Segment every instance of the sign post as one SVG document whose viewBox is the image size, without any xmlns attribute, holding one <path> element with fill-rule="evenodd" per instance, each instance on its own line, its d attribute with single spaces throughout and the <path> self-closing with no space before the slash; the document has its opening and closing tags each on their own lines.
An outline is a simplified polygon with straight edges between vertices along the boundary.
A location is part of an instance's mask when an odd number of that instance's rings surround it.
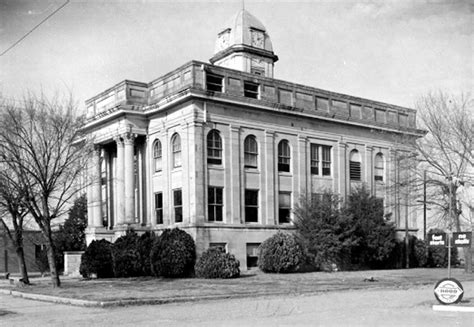
<svg viewBox="0 0 474 327">
<path fill-rule="evenodd" d="M 442 304 L 447 305 L 457 303 L 462 299 L 464 292 L 462 285 L 459 281 L 451 277 L 451 247 L 471 247 L 472 237 L 472 232 L 454 232 L 452 233 L 433 233 L 428 235 L 428 245 L 433 246 L 448 247 L 448 278 L 441 279 L 435 286 L 434 293 L 437 300 Z"/>
</svg>

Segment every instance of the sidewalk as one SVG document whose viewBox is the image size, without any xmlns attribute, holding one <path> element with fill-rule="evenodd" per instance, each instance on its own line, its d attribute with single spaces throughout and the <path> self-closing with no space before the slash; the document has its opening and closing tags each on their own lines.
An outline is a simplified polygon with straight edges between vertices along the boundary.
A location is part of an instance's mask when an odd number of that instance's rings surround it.
<svg viewBox="0 0 474 327">
<path fill-rule="evenodd" d="M 408 269 L 406 270 L 381 270 L 327 273 L 323 272 L 288 274 L 265 274 L 257 270 L 243 272 L 241 278 L 222 280 L 200 279 L 168 279 L 148 277 L 86 280 L 68 277 L 61 277 L 62 288 L 51 288 L 49 277 L 37 277 L 31 278 L 31 285 L 20 288 L 10 284 L 8 280 L 0 280 L 0 294 L 10 294 L 14 296 L 43 301 L 83 306 L 105 307 L 127 305 L 158 304 L 236 298 L 273 296 L 278 295 L 299 295 L 346 290 L 369 289 L 409 289 L 419 287 L 423 285 L 434 285 L 439 279 L 447 277 L 447 269 Z M 464 300 L 473 297 L 474 287 L 474 274 L 467 274 L 461 269 L 452 269 L 452 277 L 457 278 L 462 284 L 466 283 Z M 470 302 L 465 302 L 466 305 L 474 305 Z"/>
</svg>

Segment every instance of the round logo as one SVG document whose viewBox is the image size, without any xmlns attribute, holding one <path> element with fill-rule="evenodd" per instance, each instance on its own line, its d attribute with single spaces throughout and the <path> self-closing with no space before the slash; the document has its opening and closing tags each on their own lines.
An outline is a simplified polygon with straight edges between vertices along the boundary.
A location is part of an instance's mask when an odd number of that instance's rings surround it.
<svg viewBox="0 0 474 327">
<path fill-rule="evenodd" d="M 458 303 L 462 299 L 464 291 L 462 286 L 460 282 L 453 278 L 446 278 L 441 280 L 435 285 L 434 292 L 436 299 L 442 304 L 449 304 Z"/>
</svg>

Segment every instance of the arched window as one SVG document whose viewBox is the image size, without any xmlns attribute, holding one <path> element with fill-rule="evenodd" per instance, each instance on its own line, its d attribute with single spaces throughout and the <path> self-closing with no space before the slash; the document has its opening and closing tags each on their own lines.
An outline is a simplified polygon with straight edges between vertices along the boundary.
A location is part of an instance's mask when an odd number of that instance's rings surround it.
<svg viewBox="0 0 474 327">
<path fill-rule="evenodd" d="M 162 169 L 162 146 L 161 142 L 157 139 L 153 144 L 153 154 L 154 166 L 155 172 L 161 171 Z"/>
<path fill-rule="evenodd" d="M 361 164 L 360 155 L 358 151 L 357 150 L 353 150 L 350 154 L 349 165 L 350 176 L 350 180 L 359 181 L 361 180 Z"/>
<path fill-rule="evenodd" d="M 289 172 L 290 170 L 290 163 L 291 157 L 290 152 L 290 148 L 289 144 L 287 140 L 282 140 L 278 145 L 278 171 L 285 172 Z"/>
<path fill-rule="evenodd" d="M 218 131 L 214 129 L 210 131 L 207 137 L 207 162 L 210 164 L 218 164 L 218 165 L 222 164 L 222 141 Z"/>
<path fill-rule="evenodd" d="M 175 133 L 177 134 L 174 134 L 171 140 L 172 150 L 172 161 L 173 167 L 180 167 L 182 163 L 181 156 L 181 142 L 179 134 Z"/>
<path fill-rule="evenodd" d="M 382 153 L 378 153 L 375 157 L 374 162 L 374 177 L 375 181 L 383 181 L 384 179 L 384 160 L 383 155 Z"/>
<path fill-rule="evenodd" d="M 244 145 L 244 167 L 247 168 L 257 168 L 258 166 L 258 146 L 255 135 L 250 135 L 245 138 Z"/>
</svg>

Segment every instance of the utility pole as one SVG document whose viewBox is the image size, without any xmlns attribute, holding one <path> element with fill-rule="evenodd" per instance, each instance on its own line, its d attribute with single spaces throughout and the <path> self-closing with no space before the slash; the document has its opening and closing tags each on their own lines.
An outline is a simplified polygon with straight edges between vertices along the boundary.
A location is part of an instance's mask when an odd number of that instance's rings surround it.
<svg viewBox="0 0 474 327">
<path fill-rule="evenodd" d="M 426 170 L 424 170 L 423 179 L 423 238 L 425 242 L 426 240 L 426 232 L 427 210 L 427 205 L 426 200 L 427 202 L 426 182 L 427 181 L 426 179 L 427 173 L 426 175 Z"/>
</svg>

